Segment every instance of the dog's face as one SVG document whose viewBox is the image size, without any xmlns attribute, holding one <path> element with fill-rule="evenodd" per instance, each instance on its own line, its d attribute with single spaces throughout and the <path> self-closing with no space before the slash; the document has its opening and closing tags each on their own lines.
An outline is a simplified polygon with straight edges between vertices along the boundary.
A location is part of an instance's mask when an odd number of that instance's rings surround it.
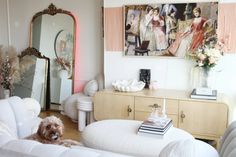
<svg viewBox="0 0 236 157">
<path fill-rule="evenodd" d="M 54 141 L 60 140 L 60 138 L 63 134 L 64 128 L 64 126 L 61 120 L 58 118 L 54 116 L 49 116 L 51 117 L 47 117 L 42 120 L 39 126 L 37 133 L 42 139 L 48 140 L 53 142 Z"/>
</svg>

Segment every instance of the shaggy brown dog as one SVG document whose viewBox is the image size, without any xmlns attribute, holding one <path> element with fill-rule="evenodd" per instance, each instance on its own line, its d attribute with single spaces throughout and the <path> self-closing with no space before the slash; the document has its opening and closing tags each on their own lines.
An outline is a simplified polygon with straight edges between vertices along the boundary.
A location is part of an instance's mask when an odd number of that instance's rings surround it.
<svg viewBox="0 0 236 157">
<path fill-rule="evenodd" d="M 63 136 L 64 128 L 64 126 L 61 120 L 58 118 L 54 116 L 49 116 L 51 117 L 47 117 L 42 120 L 37 131 L 37 133 L 31 135 L 25 138 L 28 139 L 38 141 L 45 144 L 53 144 L 62 145 L 67 147 L 71 147 L 73 145 L 80 145 L 82 144 L 78 142 L 73 140 L 65 139 L 64 140 L 60 138 Z"/>
</svg>

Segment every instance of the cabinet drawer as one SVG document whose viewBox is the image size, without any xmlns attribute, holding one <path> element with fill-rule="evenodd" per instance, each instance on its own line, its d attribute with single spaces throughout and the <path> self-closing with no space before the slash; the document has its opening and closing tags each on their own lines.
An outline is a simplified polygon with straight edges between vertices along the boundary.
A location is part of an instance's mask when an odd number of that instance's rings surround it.
<svg viewBox="0 0 236 157">
<path fill-rule="evenodd" d="M 159 105 L 162 107 L 163 107 L 163 100 L 165 99 L 153 98 L 139 97 L 135 97 L 135 111 L 139 111 L 148 112 L 150 113 L 152 110 L 151 106 L 150 108 L 149 106 L 154 104 L 158 104 Z M 178 112 L 178 100 L 170 99 L 166 99 L 166 113 L 169 114 L 176 114 L 177 116 Z"/>
<path fill-rule="evenodd" d="M 150 114 L 149 112 L 135 111 L 135 120 L 143 121 L 147 119 Z M 173 115 L 167 114 L 167 117 L 171 118 L 174 126 L 177 127 L 178 127 L 178 115 Z"/>
</svg>

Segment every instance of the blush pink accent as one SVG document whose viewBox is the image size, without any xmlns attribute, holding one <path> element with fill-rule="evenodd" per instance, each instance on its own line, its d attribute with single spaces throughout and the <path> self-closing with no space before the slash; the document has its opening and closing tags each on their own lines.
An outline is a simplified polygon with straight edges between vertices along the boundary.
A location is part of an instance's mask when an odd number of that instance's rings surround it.
<svg viewBox="0 0 236 157">
<path fill-rule="evenodd" d="M 217 30 L 218 36 L 218 40 L 224 44 L 224 52 L 227 53 L 235 53 L 236 51 L 236 43 L 235 45 L 236 39 L 236 18 L 236 3 L 225 3 L 223 4 L 219 4 L 218 24 L 218 32 Z"/>
<path fill-rule="evenodd" d="M 73 93 L 76 93 L 82 91 L 82 87 L 79 80 L 79 51 L 78 46 L 79 40 L 78 42 L 79 32 L 78 19 L 76 15 L 73 13 L 72 12 L 73 17 L 72 17 L 74 20 L 74 25 L 75 31 L 74 29 L 75 34 L 74 47 L 75 45 L 74 50 L 74 71 L 73 86 Z"/>
<path fill-rule="evenodd" d="M 112 8 L 104 8 L 104 23 L 105 47 L 106 51 L 123 51 L 124 46 L 123 33 L 124 35 L 123 28 L 124 30 L 123 12 L 123 8 L 121 7 L 116 7 Z"/>
</svg>

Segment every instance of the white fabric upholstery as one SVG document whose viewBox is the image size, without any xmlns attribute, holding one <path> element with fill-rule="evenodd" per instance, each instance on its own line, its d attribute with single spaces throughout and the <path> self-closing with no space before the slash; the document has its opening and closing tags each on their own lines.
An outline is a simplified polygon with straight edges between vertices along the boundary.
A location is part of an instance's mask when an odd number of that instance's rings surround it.
<svg viewBox="0 0 236 157">
<path fill-rule="evenodd" d="M 0 157 L 60 157 L 70 157 L 74 156 L 79 157 L 128 157 L 128 156 L 107 152 L 86 148 L 77 146 L 71 149 L 63 146 L 47 144 L 43 144 L 36 141 L 22 139 L 18 139 L 27 136 L 35 132 L 30 132 L 38 130 L 34 127 L 39 124 L 40 120 L 37 116 L 39 103 L 35 100 L 31 100 L 31 98 L 24 99 L 24 100 L 18 97 L 12 97 L 8 99 L 0 100 Z"/>
<path fill-rule="evenodd" d="M 18 137 L 17 132 L 17 128 L 15 118 L 14 112 L 13 112 L 11 107 L 8 102 L 8 99 L 2 99 L 4 100 L 0 100 L 0 122 L 5 124 L 11 129 L 12 133 L 9 133 L 14 135 L 12 136 Z M 0 130 L 3 129 L 2 127 Z"/>
<path fill-rule="evenodd" d="M 17 140 L 12 140 L 7 143 L 3 146 L 1 147 L 5 149 L 14 151 L 23 153 L 28 154 L 32 151 L 32 149 L 38 145 L 42 145 L 42 144 L 36 141 L 27 140 L 19 139 L 15 139 Z"/>
<path fill-rule="evenodd" d="M 20 152 L 16 152 L 11 150 L 4 149 L 0 147 L 0 157 L 36 157 L 34 156 L 29 154 L 25 154 Z"/>
<path fill-rule="evenodd" d="M 14 137 L 3 134 L 0 134 L 0 147 L 1 147 L 7 143 L 12 140 L 13 140 L 17 139 L 15 138 Z"/>
<path fill-rule="evenodd" d="M 224 153 L 220 155 L 223 157 L 228 157 L 231 153 L 232 152 L 236 149 L 236 137 L 234 136 L 230 141 L 225 148 L 224 152 L 222 152 Z"/>
<path fill-rule="evenodd" d="M 73 121 L 77 121 L 78 119 L 78 113 L 77 109 L 78 99 L 83 98 L 89 97 L 87 96 L 86 96 L 82 93 L 77 93 L 75 94 L 74 94 L 66 99 L 66 100 L 63 101 L 62 105 L 64 114 L 71 118 Z"/>
<path fill-rule="evenodd" d="M 186 140 L 182 140 L 174 141 L 170 143 L 164 148 L 162 150 L 159 156 L 160 157 L 219 157 L 218 152 L 210 145 L 204 142 L 197 140 L 192 139 L 188 139 Z"/>
<path fill-rule="evenodd" d="M 233 150 L 229 153 L 227 157 L 236 157 L 236 149 Z"/>
<path fill-rule="evenodd" d="M 92 96 L 90 97 L 94 96 L 94 95 L 98 90 L 98 84 L 97 80 L 91 80 L 87 83 L 86 84 L 83 91 L 85 92 L 83 93 L 87 96 Z"/>
<path fill-rule="evenodd" d="M 25 137 L 31 134 L 31 125 L 32 127 L 31 120 L 33 120 L 29 116 L 26 109 L 24 105 L 24 103 L 21 98 L 17 97 L 12 97 L 8 99 L 9 104 L 10 104 L 15 116 L 16 124 L 17 124 L 18 136 L 21 138 Z"/>
<path fill-rule="evenodd" d="M 224 157 L 228 157 L 225 155 L 224 156 L 225 150 L 231 142 L 231 145 L 232 145 L 231 141 L 236 137 L 236 121 L 235 121 L 231 123 L 228 127 L 224 134 L 220 143 L 221 144 L 219 150 L 219 152 L 220 156 Z M 226 152 L 226 154 L 228 154 L 231 152 Z M 229 151 L 228 149 L 227 151 Z M 235 146 L 236 148 L 236 145 Z"/>
<path fill-rule="evenodd" d="M 27 109 L 27 113 L 28 113 L 30 117 L 35 118 L 37 118 L 40 112 L 41 108 L 40 104 L 39 103 L 39 102 L 34 99 L 30 98 L 24 98 L 23 101 L 24 105 Z"/>
<path fill-rule="evenodd" d="M 97 122 L 91 124 L 86 127 L 82 134 L 82 141 L 85 146 L 92 148 L 104 150 L 109 151 L 136 156 L 144 157 L 156 157 L 165 146 L 172 141 L 176 140 L 185 139 L 193 139 L 193 136 L 186 132 L 182 130 L 172 127 L 166 134 L 163 138 L 156 138 L 145 136 L 137 135 L 138 129 L 142 122 L 141 121 L 125 120 L 105 120 Z"/>
<path fill-rule="evenodd" d="M 66 151 L 65 150 L 61 156 L 66 157 L 73 157 L 78 156 L 78 153 L 80 157 L 99 157 L 100 155 L 101 154 L 93 151 L 91 151 L 80 149 L 71 149 L 73 150 Z"/>
</svg>

